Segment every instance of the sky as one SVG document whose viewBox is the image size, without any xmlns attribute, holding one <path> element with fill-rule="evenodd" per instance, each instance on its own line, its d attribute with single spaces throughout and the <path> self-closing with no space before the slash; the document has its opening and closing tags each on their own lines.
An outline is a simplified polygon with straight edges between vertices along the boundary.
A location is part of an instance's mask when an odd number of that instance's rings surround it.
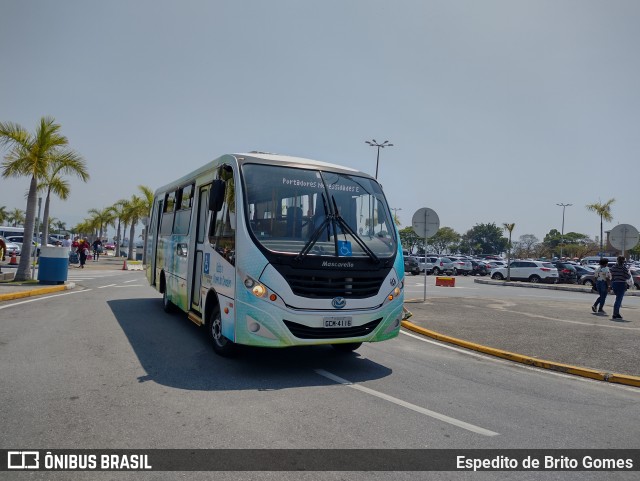
<svg viewBox="0 0 640 481">
<path fill-rule="evenodd" d="M 110 0 L 0 0 L 0 122 L 17 122 L 32 133 L 42 116 L 54 116 L 73 149 L 85 158 L 92 179 L 86 184 L 72 177 L 70 199 L 52 201 L 51 215 L 72 226 L 86 218 L 89 208 L 101 209 L 138 193 L 139 184 L 155 189 L 224 154 L 257 150 L 309 158 L 348 166 L 374 175 L 377 152 L 365 140 L 389 141 L 394 146 L 381 149 L 378 178 L 403 227 L 410 226 L 413 214 L 423 206 L 437 211 L 441 224 L 463 233 L 479 223 L 515 223 L 513 238 L 532 233 L 541 240 L 550 229 L 562 229 L 562 203 L 566 203 L 564 230 L 599 236 L 600 218 L 585 205 L 616 198 L 607 230 L 622 222 L 640 228 L 638 193 L 640 138 L 640 2 L 633 0 L 454 0 L 320 0 Z M 25 209 L 28 178 L 0 179 L 0 206 Z"/>
</svg>

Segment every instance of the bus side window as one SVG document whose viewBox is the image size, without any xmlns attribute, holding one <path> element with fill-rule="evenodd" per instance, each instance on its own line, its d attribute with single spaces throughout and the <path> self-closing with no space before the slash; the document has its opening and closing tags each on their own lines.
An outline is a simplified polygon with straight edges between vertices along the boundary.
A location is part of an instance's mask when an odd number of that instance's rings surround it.
<svg viewBox="0 0 640 481">
<path fill-rule="evenodd" d="M 236 209 L 235 188 L 232 168 L 228 166 L 224 166 L 219 169 L 218 178 L 225 181 L 225 195 L 223 205 L 219 212 L 212 212 L 211 219 L 212 225 L 210 231 L 213 230 L 213 235 L 210 240 L 217 252 L 231 264 L 235 265 L 235 239 L 236 217 Z"/>
<path fill-rule="evenodd" d="M 164 201 L 162 219 L 161 221 L 160 234 L 164 236 L 171 235 L 173 227 L 174 218 L 175 212 L 176 196 L 176 192 L 171 192 L 166 195 Z"/>
</svg>

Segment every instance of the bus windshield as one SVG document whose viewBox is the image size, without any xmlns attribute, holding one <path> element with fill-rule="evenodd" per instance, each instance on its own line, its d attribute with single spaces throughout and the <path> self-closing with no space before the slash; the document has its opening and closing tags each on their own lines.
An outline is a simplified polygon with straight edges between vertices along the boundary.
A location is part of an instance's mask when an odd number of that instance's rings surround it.
<svg viewBox="0 0 640 481">
<path fill-rule="evenodd" d="M 392 257 L 397 249 L 395 230 L 385 198 L 379 185 L 372 179 L 341 173 L 257 164 L 246 164 L 243 168 L 244 196 L 249 227 L 254 237 L 263 247 L 272 252 L 304 256 L 369 257 L 374 260 Z"/>
</svg>

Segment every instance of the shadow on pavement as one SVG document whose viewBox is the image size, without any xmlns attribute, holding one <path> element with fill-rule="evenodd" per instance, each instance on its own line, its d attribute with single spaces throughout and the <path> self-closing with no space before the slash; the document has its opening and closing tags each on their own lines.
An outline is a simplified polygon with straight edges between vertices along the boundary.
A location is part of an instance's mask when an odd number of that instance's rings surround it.
<svg viewBox="0 0 640 481">
<path fill-rule="evenodd" d="M 296 347 L 280 349 L 258 348 L 239 346 L 238 356 L 230 359 L 221 357 L 214 353 L 203 329 L 190 322 L 184 313 L 169 314 L 165 313 L 158 298 L 111 300 L 108 304 L 147 374 L 138 378 L 139 382 L 153 381 L 160 384 L 187 390 L 274 390 L 299 387 L 331 385 L 333 382 L 313 372 L 314 369 L 325 369 L 352 382 L 362 382 L 389 376 L 392 370 L 363 357 L 356 352 L 342 355 L 329 346 Z"/>
</svg>

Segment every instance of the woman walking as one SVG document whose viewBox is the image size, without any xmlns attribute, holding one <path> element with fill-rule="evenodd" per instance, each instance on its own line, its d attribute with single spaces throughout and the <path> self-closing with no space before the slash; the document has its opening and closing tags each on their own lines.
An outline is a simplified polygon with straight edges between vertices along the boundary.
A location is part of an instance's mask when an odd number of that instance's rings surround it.
<svg viewBox="0 0 640 481">
<path fill-rule="evenodd" d="M 595 272 L 596 288 L 599 296 L 592 306 L 592 311 L 604 314 L 606 314 L 603 309 L 608 291 L 611 287 L 611 280 L 612 278 L 607 259 L 601 258 L 599 262 L 599 266 Z"/>
<path fill-rule="evenodd" d="M 612 289 L 616 297 L 612 319 L 621 319 L 620 310 L 623 298 L 628 285 L 626 281 L 632 277 L 625 265 L 625 256 L 618 256 L 616 264 L 610 268 L 612 279 L 611 286 L 612 284 Z"/>
</svg>

